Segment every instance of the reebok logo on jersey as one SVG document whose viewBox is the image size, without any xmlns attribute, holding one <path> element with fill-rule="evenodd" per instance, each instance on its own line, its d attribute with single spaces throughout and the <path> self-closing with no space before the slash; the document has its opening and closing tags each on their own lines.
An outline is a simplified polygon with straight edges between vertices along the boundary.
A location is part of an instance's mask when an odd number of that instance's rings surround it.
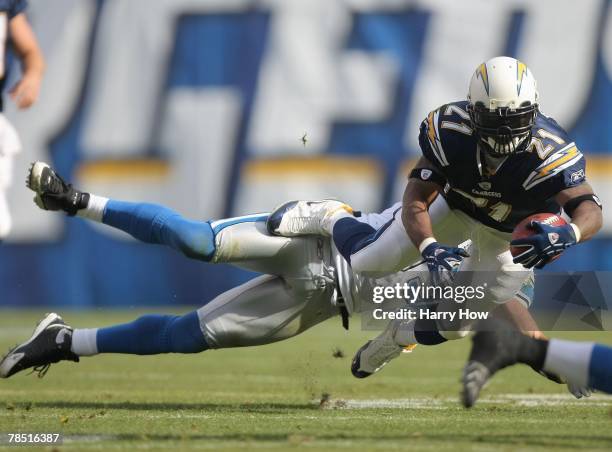
<svg viewBox="0 0 612 452">
<path fill-rule="evenodd" d="M 486 181 L 481 181 L 483 182 L 479 182 L 478 185 L 480 188 L 486 191 L 488 191 L 490 190 L 492 185 L 491 183 Z"/>
<path fill-rule="evenodd" d="M 571 183 L 575 183 L 585 178 L 585 173 L 584 169 L 581 169 L 572 173 L 571 172 L 570 179 Z"/>
</svg>

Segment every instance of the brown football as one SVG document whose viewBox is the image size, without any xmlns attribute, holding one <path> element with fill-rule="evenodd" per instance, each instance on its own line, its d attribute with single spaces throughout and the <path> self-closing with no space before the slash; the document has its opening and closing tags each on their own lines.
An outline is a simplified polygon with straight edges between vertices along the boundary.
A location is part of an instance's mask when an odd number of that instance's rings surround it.
<svg viewBox="0 0 612 452">
<path fill-rule="evenodd" d="M 539 222 L 553 226 L 560 226 L 568 224 L 563 218 L 558 215 L 550 213 L 539 213 L 530 216 L 522 220 L 514 229 L 512 233 L 512 240 L 528 237 L 534 234 L 535 232 L 527 227 L 533 221 Z M 523 248 L 510 246 L 510 252 L 514 257 L 526 250 Z M 551 261 L 560 257 L 560 255 L 556 255 Z"/>
</svg>

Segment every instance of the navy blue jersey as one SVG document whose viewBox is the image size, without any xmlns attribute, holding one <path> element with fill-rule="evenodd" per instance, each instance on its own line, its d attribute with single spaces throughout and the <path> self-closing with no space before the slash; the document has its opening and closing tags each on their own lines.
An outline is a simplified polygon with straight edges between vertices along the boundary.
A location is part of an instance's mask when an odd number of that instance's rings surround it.
<svg viewBox="0 0 612 452">
<path fill-rule="evenodd" d="M 553 198 L 561 191 L 585 182 L 585 158 L 556 121 L 538 112 L 532 131 L 532 141 L 527 151 L 510 155 L 504 158 L 496 171 L 492 172 L 485 162 L 484 151 L 480 149 L 466 109 L 467 101 L 448 103 L 430 113 L 420 126 L 419 142 L 423 154 L 434 166 L 447 182 L 443 195 L 452 209 L 458 209 L 484 224 L 504 232 L 511 232 L 520 221 L 530 215 L 543 212 L 558 213 L 561 209 Z"/>
<path fill-rule="evenodd" d="M 6 78 L 6 68 L 7 62 L 6 58 L 7 54 L 7 44 L 10 37 L 9 34 L 9 24 L 10 20 L 20 13 L 22 13 L 27 7 L 27 0 L 0 0 L 0 93 L 4 91 L 4 87 Z M 0 112 L 3 108 L 2 101 L 2 96 L 0 96 Z"/>
</svg>

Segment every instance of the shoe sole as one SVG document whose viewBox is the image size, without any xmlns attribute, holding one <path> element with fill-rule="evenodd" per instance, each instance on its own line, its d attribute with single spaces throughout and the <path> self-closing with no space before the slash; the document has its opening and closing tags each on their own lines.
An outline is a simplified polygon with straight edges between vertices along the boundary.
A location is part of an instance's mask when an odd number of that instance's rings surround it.
<svg viewBox="0 0 612 452">
<path fill-rule="evenodd" d="M 51 324 L 58 319 L 62 320 L 58 314 L 54 313 L 50 313 L 37 324 L 33 333 L 29 339 L 25 342 L 20 344 L 4 356 L 0 362 L 0 375 L 3 379 L 5 374 L 6 376 L 11 369 L 6 369 L 6 372 L 2 367 L 7 359 L 16 349 L 20 348 L 29 344 L 34 340 Z"/>
<path fill-rule="evenodd" d="M 470 408 L 474 406 L 478 399 L 482 390 L 487 384 L 491 376 L 490 372 L 482 363 L 475 361 L 469 361 L 464 368 L 461 381 L 462 383 L 462 390 L 460 394 L 461 402 L 465 408 Z"/>
<path fill-rule="evenodd" d="M 351 364 L 351 372 L 354 377 L 361 379 L 366 378 L 374 374 L 358 368 L 361 366 L 361 353 L 370 345 L 372 341 L 369 341 L 361 347 L 357 352 L 354 357 Z"/>
<path fill-rule="evenodd" d="M 359 370 L 361 363 L 361 355 L 371 344 L 374 340 L 370 340 L 360 348 L 356 353 L 351 364 L 351 371 L 354 377 L 359 378 L 367 378 L 377 373 L 390 362 L 404 353 L 411 353 L 416 348 L 418 344 L 411 344 L 401 347 L 401 353 L 385 362 L 372 372 L 370 372 L 363 370 Z M 393 322 L 389 322 L 383 334 L 386 334 L 391 328 L 391 335 L 396 335 L 398 324 Z"/>
<path fill-rule="evenodd" d="M 43 172 L 45 168 L 50 168 L 50 166 L 44 162 L 38 161 L 31 164 L 26 181 L 26 186 L 31 190 L 35 192 L 40 195 L 40 182 Z"/>
</svg>

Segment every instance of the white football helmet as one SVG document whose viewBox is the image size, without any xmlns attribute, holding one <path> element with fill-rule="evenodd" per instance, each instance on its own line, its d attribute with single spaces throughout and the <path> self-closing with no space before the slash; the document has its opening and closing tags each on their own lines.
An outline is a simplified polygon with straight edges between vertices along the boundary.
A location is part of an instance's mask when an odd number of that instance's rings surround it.
<svg viewBox="0 0 612 452">
<path fill-rule="evenodd" d="M 525 64 L 513 58 L 501 56 L 493 58 L 481 64 L 476 70 L 470 81 L 468 96 L 468 110 L 474 130 L 484 148 L 492 154 L 497 156 L 520 152 L 526 149 L 530 142 L 531 130 L 536 118 L 538 95 L 535 78 Z"/>
</svg>

